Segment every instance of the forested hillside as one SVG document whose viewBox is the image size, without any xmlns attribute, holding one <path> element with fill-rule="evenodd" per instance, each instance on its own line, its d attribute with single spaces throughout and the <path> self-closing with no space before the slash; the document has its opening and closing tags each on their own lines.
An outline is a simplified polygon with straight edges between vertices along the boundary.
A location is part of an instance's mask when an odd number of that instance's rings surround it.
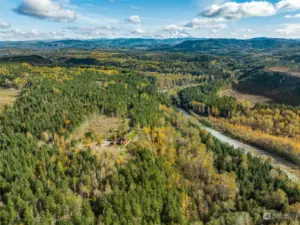
<svg viewBox="0 0 300 225">
<path fill-rule="evenodd" d="M 242 92 L 256 94 L 265 96 L 270 98 L 279 103 L 287 104 L 296 106 L 300 104 L 300 73 L 298 69 L 292 70 L 287 68 L 275 67 L 265 68 L 256 68 L 246 73 L 242 76 L 240 78 L 241 81 L 237 84 L 233 85 L 235 89 Z"/>
<path fill-rule="evenodd" d="M 243 54 L 253 52 L 258 52 L 275 51 L 280 51 L 286 49 L 300 48 L 300 41 L 292 39 L 262 38 L 255 38 L 253 39 L 242 40 L 236 39 L 214 39 L 192 40 L 187 40 L 181 43 L 170 48 L 169 50 L 173 51 L 202 52 L 207 52 L 215 54 Z"/>
<path fill-rule="evenodd" d="M 242 126 L 264 135 L 253 135 L 253 140 L 259 142 L 254 137 L 264 137 L 266 147 L 298 163 L 299 135 L 299 108 L 279 105 L 250 105 L 239 101 L 233 97 L 219 96 L 219 91 L 231 87 L 243 73 L 243 61 L 227 57 L 188 53 L 126 52 L 72 51 L 44 52 L 35 56 L 14 55 L 0 59 L 0 85 L 4 94 L 17 93 L 0 113 L 0 224 L 95 224 L 116 225 L 139 224 L 206 224 L 210 225 L 229 224 L 297 224 L 300 211 L 300 189 L 298 183 L 288 179 L 285 173 L 276 168 L 268 161 L 252 156 L 219 141 L 206 131 L 199 128 L 196 120 L 187 119 L 178 111 L 177 106 L 192 110 L 218 124 L 225 123 L 243 130 Z M 288 215 L 288 218 L 278 216 L 269 221 L 264 219 L 265 212 L 274 215 Z"/>
<path fill-rule="evenodd" d="M 249 101 L 238 101 L 235 97 L 229 96 L 218 96 L 219 89 L 225 88 L 229 85 L 221 81 L 198 87 L 186 88 L 178 94 L 180 104 L 183 108 L 191 110 L 196 113 L 203 116 L 208 117 L 213 124 L 230 134 L 249 143 L 262 147 L 267 150 L 278 154 L 283 157 L 300 165 L 299 150 L 300 150 L 299 133 L 300 129 L 299 120 L 300 111 L 299 107 L 280 105 L 256 104 L 252 107 Z"/>
</svg>

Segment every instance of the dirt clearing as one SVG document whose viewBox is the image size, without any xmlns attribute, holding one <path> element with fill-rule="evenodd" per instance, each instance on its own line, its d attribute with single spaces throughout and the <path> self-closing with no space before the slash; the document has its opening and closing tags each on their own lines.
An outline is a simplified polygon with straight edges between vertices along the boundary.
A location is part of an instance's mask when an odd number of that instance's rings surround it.
<svg viewBox="0 0 300 225">
<path fill-rule="evenodd" d="M 89 120 L 82 125 L 73 133 L 72 137 L 76 139 L 77 138 L 84 136 L 85 133 L 93 131 L 91 132 L 95 133 L 98 136 L 105 137 L 109 136 L 117 132 L 117 131 L 126 129 L 126 126 L 128 126 L 128 121 L 124 121 L 123 122 L 121 118 L 113 117 L 109 117 L 102 115 L 93 115 Z"/>
<path fill-rule="evenodd" d="M 13 89 L 6 89 L 0 88 L 0 114 L 3 110 L 5 105 L 9 105 L 14 103 L 15 99 L 16 100 L 20 93 L 20 91 Z"/>
<path fill-rule="evenodd" d="M 245 94 L 231 89 L 228 90 L 220 91 L 219 96 L 224 97 L 222 96 L 227 96 L 236 98 L 239 102 L 243 102 L 247 101 L 251 103 L 252 107 L 253 106 L 257 103 L 270 103 L 273 101 L 270 99 L 262 96 L 256 95 Z"/>
<path fill-rule="evenodd" d="M 282 67 L 269 67 L 271 68 L 267 68 L 266 71 L 279 72 L 284 73 L 288 75 L 293 76 L 300 77 L 300 71 L 292 71 L 288 68 Z"/>
</svg>

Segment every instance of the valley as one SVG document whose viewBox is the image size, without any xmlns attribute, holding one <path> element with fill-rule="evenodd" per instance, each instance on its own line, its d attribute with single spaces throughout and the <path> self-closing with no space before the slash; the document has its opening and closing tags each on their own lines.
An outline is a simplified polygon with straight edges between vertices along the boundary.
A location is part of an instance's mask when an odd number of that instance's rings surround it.
<svg viewBox="0 0 300 225">
<path fill-rule="evenodd" d="M 0 225 L 300 225 L 300 0 L 97 0 L 0 0 Z"/>
<path fill-rule="evenodd" d="M 228 224 L 232 225 L 245 224 L 292 224 L 297 221 L 297 216 L 272 222 L 264 220 L 264 213 L 299 213 L 300 191 L 299 186 L 300 144 L 299 105 L 297 63 L 285 59 L 282 49 L 296 48 L 298 43 L 280 40 L 254 40 L 247 42 L 217 40 L 193 41 L 193 51 L 189 50 L 190 40 L 148 41 L 144 40 L 92 41 L 46 43 L 38 43 L 42 48 L 25 51 L 22 46 L 29 47 L 32 43 L 9 43 L 17 49 L 7 51 L 0 59 L 1 112 L 0 121 L 0 224 L 97 224 L 116 225 L 139 224 L 206 224 L 211 225 Z M 223 51 L 222 46 L 230 44 L 230 54 Z M 274 43 L 281 43 L 280 48 L 274 49 Z M 267 49 L 273 49 L 267 54 L 263 52 Z M 128 44 L 125 50 L 119 47 Z M 147 45 L 141 48 L 141 42 Z"/>
<path fill-rule="evenodd" d="M 269 161 L 275 168 L 278 168 L 286 173 L 289 178 L 293 181 L 300 184 L 300 167 L 282 158 L 263 149 L 258 148 L 242 142 L 232 138 L 212 128 L 206 126 L 200 122 L 198 123 L 199 127 L 206 130 L 216 138 L 224 143 L 227 143 L 235 148 L 240 150 L 245 154 L 250 154 L 255 157 L 259 157 L 260 159 Z M 192 114 L 189 113 L 182 109 L 179 109 L 185 117 L 190 118 L 196 118 L 197 121 L 197 116 L 193 117 Z"/>
</svg>

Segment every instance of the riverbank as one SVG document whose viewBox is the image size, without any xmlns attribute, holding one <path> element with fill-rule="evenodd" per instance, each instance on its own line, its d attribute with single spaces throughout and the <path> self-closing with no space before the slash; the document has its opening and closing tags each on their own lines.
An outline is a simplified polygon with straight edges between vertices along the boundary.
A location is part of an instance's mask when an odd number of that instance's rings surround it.
<svg viewBox="0 0 300 225">
<path fill-rule="evenodd" d="M 223 142 L 227 143 L 236 148 L 241 150 L 246 154 L 250 153 L 251 155 L 262 158 L 263 159 L 269 159 L 271 163 L 275 168 L 279 168 L 281 170 L 292 180 L 300 184 L 300 167 L 295 164 L 288 161 L 282 158 L 263 149 L 244 143 L 229 136 L 219 131 L 218 131 L 211 127 L 209 127 L 200 122 L 198 118 L 196 118 L 183 109 L 179 109 L 184 116 L 188 118 L 193 118 L 197 119 L 199 127 L 206 130 L 212 135 L 219 140 Z"/>
<path fill-rule="evenodd" d="M 212 117 L 208 118 L 197 114 L 189 110 L 189 112 L 192 116 L 196 118 L 203 124 L 208 127 L 212 128 L 219 131 L 219 132 L 223 133 L 232 138 L 238 140 L 242 142 L 263 150 L 270 153 L 282 158 L 289 162 L 290 162 L 296 165 L 300 168 L 300 160 L 297 155 L 297 154 L 287 150 L 284 152 L 278 143 L 285 143 L 285 146 L 289 146 L 293 143 L 292 139 L 287 138 L 283 137 L 276 137 L 266 133 L 259 131 L 252 130 L 251 128 L 242 126 L 242 125 L 235 126 L 229 123 L 223 124 L 225 120 L 218 118 Z"/>
</svg>

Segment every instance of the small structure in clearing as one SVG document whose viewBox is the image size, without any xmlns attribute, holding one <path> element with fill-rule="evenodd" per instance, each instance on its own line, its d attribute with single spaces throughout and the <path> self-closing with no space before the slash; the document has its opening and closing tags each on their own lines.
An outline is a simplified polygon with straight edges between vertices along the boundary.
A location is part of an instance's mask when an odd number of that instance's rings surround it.
<svg viewBox="0 0 300 225">
<path fill-rule="evenodd" d="M 129 129 L 129 121 L 125 119 L 125 120 L 115 117 L 109 117 L 101 115 L 93 115 L 90 119 L 75 131 L 70 139 L 80 141 L 77 147 L 81 150 L 85 149 L 90 148 L 99 152 L 103 152 L 107 151 L 116 152 L 120 148 L 119 145 L 125 146 L 128 142 L 124 137 L 123 139 L 123 134 L 127 133 Z"/>
</svg>

